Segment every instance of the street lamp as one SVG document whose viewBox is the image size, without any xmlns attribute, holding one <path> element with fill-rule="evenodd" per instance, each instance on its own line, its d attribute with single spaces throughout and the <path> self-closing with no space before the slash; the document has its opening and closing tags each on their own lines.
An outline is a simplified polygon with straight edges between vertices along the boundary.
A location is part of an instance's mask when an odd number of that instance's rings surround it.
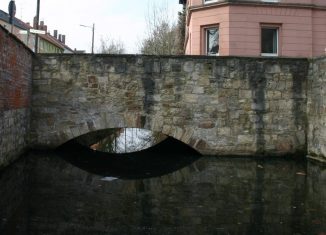
<svg viewBox="0 0 326 235">
<path fill-rule="evenodd" d="M 95 25 L 94 22 L 92 26 L 82 25 L 80 25 L 80 26 L 88 28 L 91 28 L 92 30 L 92 52 L 90 53 L 94 54 L 94 37 Z"/>
<path fill-rule="evenodd" d="M 13 33 L 13 26 L 14 28 L 13 20 L 15 16 L 16 12 L 16 8 L 15 1 L 13 0 L 11 0 L 8 7 L 9 17 L 9 23 L 11 26 L 11 33 Z"/>
</svg>

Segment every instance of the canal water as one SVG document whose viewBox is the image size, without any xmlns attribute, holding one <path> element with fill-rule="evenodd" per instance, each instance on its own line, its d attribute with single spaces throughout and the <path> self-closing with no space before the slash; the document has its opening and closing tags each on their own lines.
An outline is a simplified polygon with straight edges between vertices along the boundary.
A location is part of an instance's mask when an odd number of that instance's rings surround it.
<svg viewBox="0 0 326 235">
<path fill-rule="evenodd" d="M 141 235 L 174 234 L 200 235 L 257 234 L 326 235 L 326 166 L 310 161 L 274 158 L 270 159 L 246 158 L 200 157 L 194 152 L 184 152 L 183 148 L 170 150 L 171 143 L 165 142 L 166 148 L 153 150 L 144 155 L 116 155 L 110 156 L 90 150 L 69 146 L 52 152 L 32 151 L 4 171 L 0 173 L 0 234 L 11 235 L 78 235 L 137 234 Z"/>
</svg>

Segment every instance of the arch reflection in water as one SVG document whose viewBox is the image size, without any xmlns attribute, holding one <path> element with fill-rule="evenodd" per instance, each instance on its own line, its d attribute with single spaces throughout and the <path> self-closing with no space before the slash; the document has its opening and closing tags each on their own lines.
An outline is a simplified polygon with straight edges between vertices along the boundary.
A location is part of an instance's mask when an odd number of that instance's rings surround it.
<svg viewBox="0 0 326 235">
<path fill-rule="evenodd" d="M 161 133 L 157 132 L 153 132 L 145 129 L 133 128 L 116 128 L 114 129 L 109 129 L 104 131 L 103 133 L 107 133 L 107 136 L 101 139 L 95 143 L 88 143 L 93 150 L 112 153 L 127 153 L 140 151 L 151 147 L 162 141 L 168 137 Z"/>
<path fill-rule="evenodd" d="M 160 134 L 149 137 L 148 132 L 142 132 L 139 139 L 134 136 L 133 142 L 129 141 L 129 143 L 126 147 L 127 152 L 121 151 L 122 147 L 117 151 L 119 145 L 117 139 L 115 138 L 116 134 L 110 130 L 106 130 L 82 136 L 68 142 L 57 149 L 58 154 L 72 164 L 86 171 L 103 176 L 110 180 L 115 178 L 126 179 L 135 179 L 155 177 L 167 174 L 182 168 L 190 164 L 200 158 L 200 154 L 189 146 L 171 137 Z M 115 132 L 128 133 L 127 132 L 116 129 Z M 128 141 L 122 141 L 123 145 L 127 145 Z M 140 151 L 130 152 L 132 150 L 137 150 L 142 147 Z M 154 144 L 152 147 L 144 149 L 143 148 Z M 129 139 L 130 140 L 131 132 L 129 131 Z M 139 145 L 134 144 L 139 142 Z M 123 136 L 126 140 L 127 138 Z"/>
</svg>

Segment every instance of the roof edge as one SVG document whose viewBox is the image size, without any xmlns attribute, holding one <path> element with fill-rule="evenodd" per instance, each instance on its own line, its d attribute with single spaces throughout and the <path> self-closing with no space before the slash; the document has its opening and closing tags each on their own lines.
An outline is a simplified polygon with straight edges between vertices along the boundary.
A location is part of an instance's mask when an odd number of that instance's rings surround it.
<svg viewBox="0 0 326 235">
<path fill-rule="evenodd" d="M 1 25 L 0 26 L 0 30 L 4 32 L 7 35 L 12 38 L 22 46 L 28 51 L 33 55 L 31 56 L 35 56 L 35 53 L 26 45 L 16 36 L 8 31 L 6 28 Z"/>
</svg>

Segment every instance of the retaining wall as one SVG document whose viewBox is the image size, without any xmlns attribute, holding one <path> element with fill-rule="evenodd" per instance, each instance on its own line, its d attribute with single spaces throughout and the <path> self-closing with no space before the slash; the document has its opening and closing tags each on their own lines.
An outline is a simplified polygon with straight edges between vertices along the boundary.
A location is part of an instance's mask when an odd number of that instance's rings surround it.
<svg viewBox="0 0 326 235">
<path fill-rule="evenodd" d="M 308 83 L 308 111 L 307 109 L 309 119 L 308 138 L 308 154 L 312 157 L 326 160 L 326 57 L 313 60 L 310 65 L 310 69 Z"/>
<path fill-rule="evenodd" d="M 0 26 L 0 168 L 4 167 L 21 155 L 27 147 L 27 138 L 29 130 L 30 116 L 31 84 L 32 82 L 32 61 L 33 53 L 16 38 L 10 34 L 7 30 Z"/>
</svg>

